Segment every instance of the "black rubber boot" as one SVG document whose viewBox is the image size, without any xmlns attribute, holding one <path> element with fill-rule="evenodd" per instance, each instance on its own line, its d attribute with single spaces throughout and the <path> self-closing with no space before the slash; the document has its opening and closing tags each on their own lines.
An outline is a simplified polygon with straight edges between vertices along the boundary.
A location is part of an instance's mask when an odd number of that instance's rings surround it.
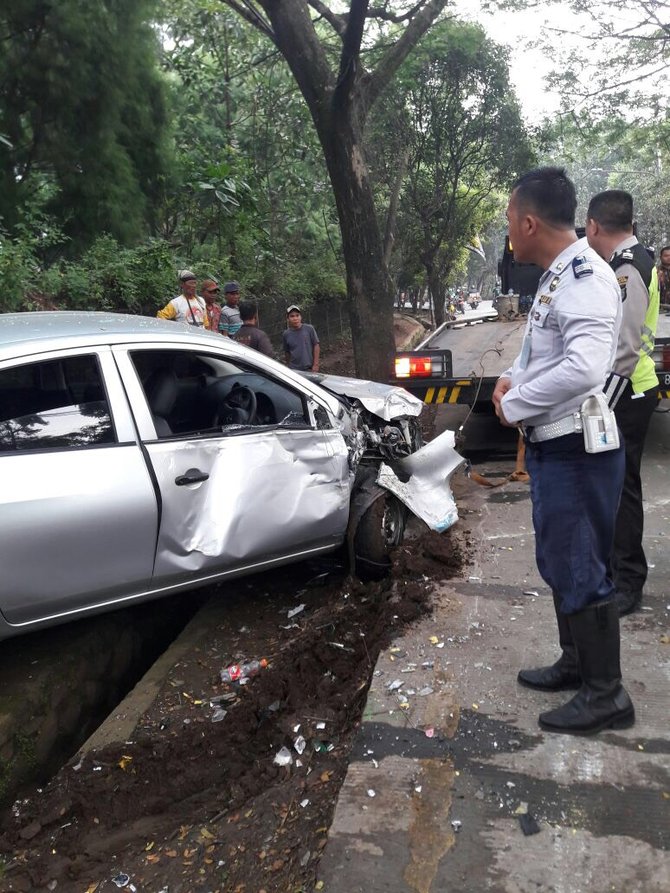
<svg viewBox="0 0 670 893">
<path fill-rule="evenodd" d="M 554 604 L 559 634 L 559 642 L 562 653 L 554 665 L 532 669 L 523 669 L 519 671 L 517 679 L 519 683 L 527 687 L 544 691 L 558 691 L 579 688 L 581 684 L 576 651 L 568 623 L 567 615 L 563 614 L 560 609 L 560 599 L 554 594 Z"/>
<path fill-rule="evenodd" d="M 545 730 L 554 732 L 587 735 L 609 728 L 616 729 L 628 728 L 635 723 L 635 711 L 630 698 L 621 682 L 619 620 L 618 608 L 614 600 L 568 616 L 569 627 L 577 650 L 578 662 L 582 679 L 582 686 L 575 696 L 565 705 L 540 715 L 539 724 Z"/>
</svg>

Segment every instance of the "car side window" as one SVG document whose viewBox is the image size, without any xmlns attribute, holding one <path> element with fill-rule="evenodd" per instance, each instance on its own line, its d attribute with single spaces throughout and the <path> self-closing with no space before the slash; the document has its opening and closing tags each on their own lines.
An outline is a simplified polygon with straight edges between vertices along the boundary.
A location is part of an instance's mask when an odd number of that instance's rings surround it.
<svg viewBox="0 0 670 893">
<path fill-rule="evenodd" d="M 87 354 L 46 361 L 31 363 L 0 370 L 0 451 L 7 453 L 39 450 L 80 448 L 115 443 L 116 437 L 99 364 L 96 355 Z"/>
<path fill-rule="evenodd" d="M 203 352 L 161 350 L 157 351 L 135 350 L 130 356 L 142 384 L 158 438 L 222 433 L 236 434 L 263 426 L 311 427 L 304 395 L 260 370 L 224 357 Z"/>
</svg>

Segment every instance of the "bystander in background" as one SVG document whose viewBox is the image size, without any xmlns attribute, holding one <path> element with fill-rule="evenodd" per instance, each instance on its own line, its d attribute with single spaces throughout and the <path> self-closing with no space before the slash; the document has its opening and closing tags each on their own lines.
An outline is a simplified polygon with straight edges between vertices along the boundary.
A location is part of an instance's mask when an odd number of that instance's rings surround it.
<svg viewBox="0 0 670 893">
<path fill-rule="evenodd" d="M 303 371 L 319 372 L 320 350 L 320 345 L 318 336 L 313 326 L 302 322 L 302 315 L 299 306 L 292 304 L 287 309 L 287 319 L 288 327 L 282 335 L 282 339 L 285 361 L 290 368 Z"/>
<path fill-rule="evenodd" d="M 207 317 L 205 301 L 196 294 L 197 279 L 194 273 L 189 270 L 181 270 L 178 275 L 181 288 L 181 294 L 170 300 L 166 306 L 156 313 L 158 318 L 182 322 L 198 327 L 209 328 L 209 322 Z"/>
</svg>

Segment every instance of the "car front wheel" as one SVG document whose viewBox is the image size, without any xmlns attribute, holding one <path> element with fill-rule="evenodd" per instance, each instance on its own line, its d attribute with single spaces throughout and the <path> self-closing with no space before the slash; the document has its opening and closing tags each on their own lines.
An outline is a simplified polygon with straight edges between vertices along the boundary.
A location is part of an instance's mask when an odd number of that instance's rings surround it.
<svg viewBox="0 0 670 893">
<path fill-rule="evenodd" d="M 388 574 L 391 565 L 389 553 L 403 541 L 407 517 L 407 509 L 392 493 L 384 493 L 371 504 L 361 517 L 354 538 L 354 549 L 357 576 L 363 580 L 380 580 Z"/>
</svg>

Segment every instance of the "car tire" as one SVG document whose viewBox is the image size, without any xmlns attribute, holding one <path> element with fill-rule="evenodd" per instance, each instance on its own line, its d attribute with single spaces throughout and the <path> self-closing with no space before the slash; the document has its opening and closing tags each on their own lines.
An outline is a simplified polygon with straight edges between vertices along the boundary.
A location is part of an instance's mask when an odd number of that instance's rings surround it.
<svg viewBox="0 0 670 893">
<path fill-rule="evenodd" d="M 388 575 L 391 565 L 389 553 L 403 541 L 407 517 L 407 509 L 392 493 L 385 493 L 373 502 L 360 519 L 354 538 L 354 548 L 356 575 L 363 581 L 379 580 Z"/>
</svg>

